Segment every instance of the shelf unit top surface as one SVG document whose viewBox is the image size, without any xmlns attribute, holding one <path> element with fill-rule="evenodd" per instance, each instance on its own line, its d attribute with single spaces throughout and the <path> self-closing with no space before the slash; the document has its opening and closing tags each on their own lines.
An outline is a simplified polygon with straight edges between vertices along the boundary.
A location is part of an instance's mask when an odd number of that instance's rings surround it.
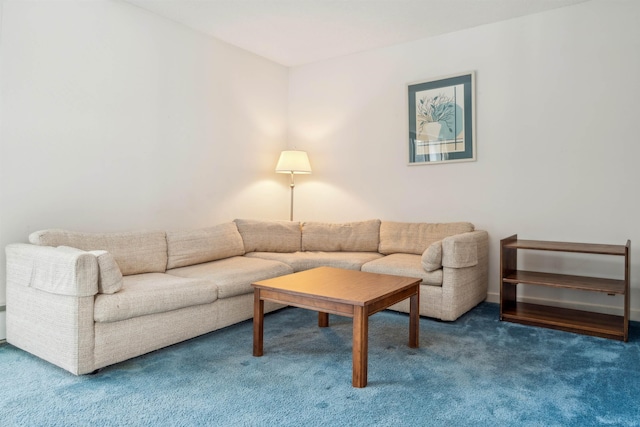
<svg viewBox="0 0 640 427">
<path fill-rule="evenodd" d="M 538 250 L 583 253 L 624 256 L 626 247 L 625 245 L 617 245 L 597 244 L 562 242 L 546 241 L 532 240 L 523 240 L 520 239 L 503 244 L 505 248 L 526 249 Z"/>
</svg>

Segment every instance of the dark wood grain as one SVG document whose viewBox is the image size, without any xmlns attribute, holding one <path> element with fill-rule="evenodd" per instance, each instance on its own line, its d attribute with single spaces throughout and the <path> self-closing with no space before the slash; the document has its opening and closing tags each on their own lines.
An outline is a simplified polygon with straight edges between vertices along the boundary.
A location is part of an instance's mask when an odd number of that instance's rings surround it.
<svg viewBox="0 0 640 427">
<path fill-rule="evenodd" d="M 625 334 L 623 326 L 624 320 L 623 316 L 618 316 L 570 309 L 519 302 L 512 309 L 503 311 L 503 318 L 513 322 L 535 326 L 539 326 L 606 338 L 624 340 Z"/>
<path fill-rule="evenodd" d="M 500 319 L 535 326 L 539 326 L 624 341 L 628 341 L 630 273 L 630 243 L 628 239 L 625 245 L 609 245 L 529 240 L 519 240 L 516 234 L 501 240 L 500 283 Z M 553 251 L 620 256 L 624 256 L 625 274 L 623 280 L 520 270 L 517 269 L 517 250 L 530 250 Z M 624 296 L 623 315 L 613 315 L 520 302 L 517 297 L 517 287 L 520 283 L 524 284 L 604 293 Z"/>
<path fill-rule="evenodd" d="M 263 334 L 264 302 L 260 297 L 260 290 L 255 288 L 254 293 L 254 305 L 253 328 L 253 356 L 259 357 L 263 355 Z"/>
<path fill-rule="evenodd" d="M 625 280 L 621 280 L 583 276 L 567 275 L 541 272 L 517 270 L 506 275 L 503 279 L 505 283 L 522 283 L 546 286 L 599 292 L 624 295 L 626 293 Z"/>
<path fill-rule="evenodd" d="M 506 247 L 517 240 L 517 234 L 513 235 L 501 240 L 500 245 L 501 251 L 500 268 L 501 272 L 500 295 L 500 319 L 503 320 L 502 312 L 504 308 L 510 308 L 516 300 L 516 284 L 508 284 L 503 280 L 506 277 L 517 269 L 517 248 Z"/>
<path fill-rule="evenodd" d="M 585 243 L 556 242 L 552 241 L 525 240 L 515 240 L 514 242 L 506 243 L 505 248 L 526 249 L 546 251 L 555 251 L 580 253 L 625 256 L 624 246 L 620 245 L 595 244 Z"/>
<path fill-rule="evenodd" d="M 364 306 L 356 306 L 353 320 L 352 367 L 352 383 L 353 387 L 362 388 L 367 385 L 368 351 L 368 316 Z"/>
</svg>

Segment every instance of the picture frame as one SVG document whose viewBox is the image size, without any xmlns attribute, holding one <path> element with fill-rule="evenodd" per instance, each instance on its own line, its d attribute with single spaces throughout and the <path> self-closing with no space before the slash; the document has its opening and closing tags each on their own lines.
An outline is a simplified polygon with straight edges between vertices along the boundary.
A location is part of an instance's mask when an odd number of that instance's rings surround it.
<svg viewBox="0 0 640 427">
<path fill-rule="evenodd" d="M 475 71 L 408 84 L 408 149 L 409 165 L 440 164 L 442 163 L 476 161 L 475 112 Z"/>
</svg>

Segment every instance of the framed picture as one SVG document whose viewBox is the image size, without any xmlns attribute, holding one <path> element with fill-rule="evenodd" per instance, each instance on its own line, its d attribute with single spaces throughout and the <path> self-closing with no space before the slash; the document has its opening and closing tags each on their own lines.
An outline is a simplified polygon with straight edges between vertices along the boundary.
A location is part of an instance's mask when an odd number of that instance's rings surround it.
<svg viewBox="0 0 640 427">
<path fill-rule="evenodd" d="M 408 85 L 409 152 L 409 165 L 430 164 L 451 162 L 476 161 L 475 128 L 475 113 L 474 96 L 475 76 L 474 71 L 462 74 L 450 76 L 428 81 L 413 83 Z"/>
</svg>

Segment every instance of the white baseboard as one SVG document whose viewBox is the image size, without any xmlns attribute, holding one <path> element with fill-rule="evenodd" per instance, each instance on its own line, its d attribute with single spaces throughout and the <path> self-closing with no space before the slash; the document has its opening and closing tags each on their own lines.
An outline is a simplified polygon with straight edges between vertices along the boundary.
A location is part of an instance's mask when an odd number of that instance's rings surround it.
<svg viewBox="0 0 640 427">
<path fill-rule="evenodd" d="M 6 312 L 4 308 L 5 307 L 3 307 L 0 312 L 0 342 L 6 340 Z"/>
<path fill-rule="evenodd" d="M 622 307 L 618 306 L 610 306 L 598 304 L 590 304 L 572 301 L 559 301 L 550 299 L 538 298 L 532 298 L 520 298 L 517 300 L 524 302 L 546 305 L 573 309 L 577 310 L 590 311 L 608 314 L 621 315 Z M 498 293 L 488 293 L 486 301 L 499 304 L 500 300 Z M 640 321 L 640 310 L 632 309 L 630 311 L 630 320 L 635 321 Z"/>
</svg>

